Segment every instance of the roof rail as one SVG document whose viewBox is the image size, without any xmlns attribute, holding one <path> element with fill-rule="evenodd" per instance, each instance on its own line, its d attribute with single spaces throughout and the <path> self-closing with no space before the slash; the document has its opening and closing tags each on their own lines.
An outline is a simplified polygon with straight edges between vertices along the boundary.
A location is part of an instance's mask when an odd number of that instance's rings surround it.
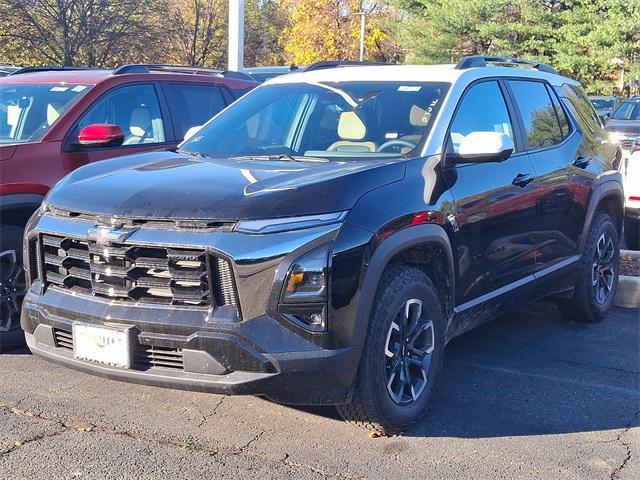
<svg viewBox="0 0 640 480">
<path fill-rule="evenodd" d="M 0 65 L 0 75 L 8 75 L 18 70 L 21 67 L 17 67 L 9 65 Z"/>
<path fill-rule="evenodd" d="M 539 62 L 521 59 L 513 57 L 503 56 L 466 56 L 460 59 L 455 69 L 467 69 L 477 67 L 485 67 L 489 64 L 506 65 L 521 65 L 528 66 L 536 70 L 547 73 L 558 74 L 556 70 L 548 65 Z"/>
<path fill-rule="evenodd" d="M 69 71 L 90 70 L 94 70 L 97 68 L 91 67 L 67 66 L 33 66 L 27 67 L 20 68 L 13 72 L 9 75 L 16 75 L 28 73 L 44 72 L 49 71 Z"/>
<path fill-rule="evenodd" d="M 149 73 L 153 71 L 161 71 L 165 72 L 207 75 L 214 75 L 222 77 L 249 80 L 253 80 L 250 76 L 242 72 L 214 69 L 205 67 L 199 67 L 178 65 L 162 64 L 127 64 L 116 68 L 112 73 L 113 75 L 143 73 Z"/>
<path fill-rule="evenodd" d="M 312 71 L 331 68 L 351 66 L 364 66 L 387 65 L 392 65 L 390 64 L 381 62 L 359 61 L 350 61 L 348 60 L 342 61 L 322 61 L 316 62 L 306 67 L 303 71 Z"/>
</svg>

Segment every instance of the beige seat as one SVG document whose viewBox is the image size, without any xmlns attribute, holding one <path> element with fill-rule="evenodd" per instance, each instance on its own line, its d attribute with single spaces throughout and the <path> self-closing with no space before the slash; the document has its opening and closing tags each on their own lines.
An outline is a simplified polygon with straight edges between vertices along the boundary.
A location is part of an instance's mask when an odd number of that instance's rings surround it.
<svg viewBox="0 0 640 480">
<path fill-rule="evenodd" d="M 366 127 L 362 121 L 355 112 L 351 111 L 341 112 L 338 123 L 337 133 L 341 140 L 335 142 L 327 149 L 328 151 L 375 152 L 376 148 L 375 143 L 368 141 L 362 141 L 365 137 L 367 132 Z"/>
<path fill-rule="evenodd" d="M 46 113 L 47 121 L 47 125 L 50 126 L 60 117 L 63 106 L 62 102 L 54 102 L 48 103 Z"/>
<path fill-rule="evenodd" d="M 129 133 L 122 145 L 132 145 L 142 143 L 144 142 L 145 133 L 149 132 L 152 124 L 148 109 L 143 107 L 141 107 L 133 110 L 130 121 L 129 129 Z"/>
</svg>

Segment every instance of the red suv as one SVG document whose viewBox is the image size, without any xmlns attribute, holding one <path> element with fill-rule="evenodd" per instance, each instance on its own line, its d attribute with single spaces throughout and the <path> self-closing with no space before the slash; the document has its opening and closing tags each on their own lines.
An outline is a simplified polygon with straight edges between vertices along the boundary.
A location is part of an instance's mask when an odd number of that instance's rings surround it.
<svg viewBox="0 0 640 480">
<path fill-rule="evenodd" d="M 189 130 L 202 124 L 257 84 L 244 74 L 199 68 L 153 65 L 126 65 L 113 70 L 54 67 L 28 67 L 0 79 L 0 211 L 1 221 L 0 246 L 0 351 L 20 340 L 19 309 L 24 292 L 21 244 L 23 228 L 31 214 L 38 208 L 49 189 L 65 175 L 81 165 L 109 158 L 152 150 L 174 148 L 182 141 Z"/>
</svg>

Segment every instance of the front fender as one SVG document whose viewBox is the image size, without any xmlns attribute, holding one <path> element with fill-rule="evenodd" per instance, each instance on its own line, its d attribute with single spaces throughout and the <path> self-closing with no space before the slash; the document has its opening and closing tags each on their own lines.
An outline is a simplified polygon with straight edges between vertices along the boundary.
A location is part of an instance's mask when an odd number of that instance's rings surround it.
<svg viewBox="0 0 640 480">
<path fill-rule="evenodd" d="M 452 300 L 455 291 L 454 270 L 454 264 L 452 250 L 449 238 L 444 228 L 436 224 L 424 224 L 405 228 L 394 233 L 375 245 L 370 247 L 369 255 L 363 266 L 362 277 L 355 307 L 355 313 L 350 334 L 351 346 L 363 347 L 368 327 L 370 313 L 374 302 L 379 283 L 385 269 L 394 257 L 405 250 L 421 245 L 436 245 L 445 252 L 449 275 L 448 283 Z"/>
</svg>

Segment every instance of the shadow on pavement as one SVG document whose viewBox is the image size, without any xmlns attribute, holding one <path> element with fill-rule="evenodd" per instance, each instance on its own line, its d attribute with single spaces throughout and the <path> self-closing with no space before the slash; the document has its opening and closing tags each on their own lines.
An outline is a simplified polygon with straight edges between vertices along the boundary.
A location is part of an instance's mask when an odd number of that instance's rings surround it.
<svg viewBox="0 0 640 480">
<path fill-rule="evenodd" d="M 604 322 L 587 325 L 566 322 L 552 303 L 538 303 L 495 320 L 452 341 L 447 348 L 442 384 L 431 410 L 419 425 L 403 435 L 412 436 L 479 438 L 535 435 L 618 429 L 629 426 L 640 409 L 640 311 L 615 309 Z M 300 410 L 337 419 L 335 409 L 328 407 L 305 407 Z"/>
</svg>

